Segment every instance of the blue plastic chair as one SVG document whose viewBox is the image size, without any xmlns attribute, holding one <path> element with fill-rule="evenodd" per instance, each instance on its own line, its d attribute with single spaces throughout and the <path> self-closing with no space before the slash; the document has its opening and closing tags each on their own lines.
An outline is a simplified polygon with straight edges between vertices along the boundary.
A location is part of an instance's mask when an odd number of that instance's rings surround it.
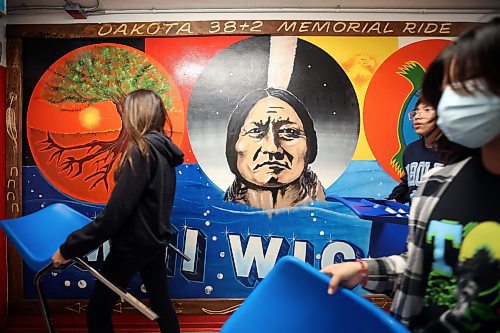
<svg viewBox="0 0 500 333">
<path fill-rule="evenodd" d="M 376 222 L 407 225 L 409 210 L 409 206 L 395 201 L 390 200 L 369 198 L 357 197 L 343 197 L 333 194 L 331 195 L 327 195 L 326 200 L 329 201 L 337 201 L 344 204 L 361 218 Z"/>
<path fill-rule="evenodd" d="M 54 332 L 54 329 L 47 301 L 41 287 L 41 279 L 50 271 L 62 271 L 74 264 L 87 271 L 120 296 L 121 300 L 129 303 L 151 320 L 155 320 L 159 317 L 142 303 L 129 293 L 111 283 L 93 268 L 80 258 L 75 258 L 70 264 L 60 268 L 54 268 L 51 261 L 52 255 L 66 239 L 69 234 L 89 223 L 92 220 L 64 204 L 56 203 L 34 213 L 17 218 L 0 221 L 0 225 L 8 238 L 30 268 L 36 272 L 34 281 L 47 328 L 50 333 Z M 186 260 L 191 260 L 170 243 L 169 245 Z"/>
<path fill-rule="evenodd" d="M 402 253 L 406 251 L 406 241 L 408 233 L 408 220 L 409 206 L 401 203 L 390 200 L 356 197 L 343 197 L 336 195 L 327 195 L 326 201 L 336 201 L 342 203 L 352 211 L 359 217 L 363 219 L 372 221 L 369 252 L 369 257 L 379 257 Z"/>
<path fill-rule="evenodd" d="M 279 260 L 275 267 L 247 298 L 222 327 L 221 333 L 274 333 L 278 332 L 295 333 L 315 332 L 356 333 L 371 333 L 375 332 L 394 333 L 410 333 L 405 327 L 377 306 L 353 292 L 340 287 L 334 295 L 327 295 L 329 277 L 310 265 L 290 256 L 286 256 Z"/>
</svg>

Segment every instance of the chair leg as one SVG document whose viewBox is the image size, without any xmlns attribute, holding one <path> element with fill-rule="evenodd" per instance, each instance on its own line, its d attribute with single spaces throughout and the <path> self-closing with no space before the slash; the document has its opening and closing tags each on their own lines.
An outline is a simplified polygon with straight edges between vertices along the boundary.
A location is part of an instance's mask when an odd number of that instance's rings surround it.
<svg viewBox="0 0 500 333">
<path fill-rule="evenodd" d="M 50 313 L 50 310 L 41 285 L 41 280 L 44 275 L 49 272 L 54 268 L 51 263 L 49 264 L 35 275 L 35 286 L 37 291 L 38 297 L 42 310 L 42 314 L 44 318 L 45 323 L 49 333 L 55 333 L 55 331 Z"/>
<path fill-rule="evenodd" d="M 133 296 L 127 292 L 122 290 L 111 283 L 98 272 L 77 256 L 71 264 L 65 266 L 64 269 L 76 263 L 77 265 L 86 270 L 117 294 L 119 295 L 122 301 L 126 301 L 151 320 L 157 320 L 159 316 Z M 55 333 L 55 331 L 50 313 L 50 309 L 41 285 L 41 280 L 46 274 L 54 269 L 53 265 L 49 264 L 41 270 L 35 274 L 35 284 L 45 323 L 49 333 Z M 186 256 L 186 260 L 190 261 L 190 258 Z"/>
<path fill-rule="evenodd" d="M 97 271 L 79 257 L 75 257 L 74 260 L 80 268 L 87 270 L 91 274 L 98 280 L 110 289 L 119 296 L 122 302 L 125 301 L 127 302 L 151 320 L 158 320 L 158 315 L 129 293 L 113 284 Z"/>
</svg>

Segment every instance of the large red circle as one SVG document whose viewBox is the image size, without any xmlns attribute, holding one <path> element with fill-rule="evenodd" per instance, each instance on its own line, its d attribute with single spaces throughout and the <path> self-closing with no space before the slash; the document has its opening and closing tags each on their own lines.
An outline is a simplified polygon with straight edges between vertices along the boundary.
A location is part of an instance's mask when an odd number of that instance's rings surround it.
<svg viewBox="0 0 500 333">
<path fill-rule="evenodd" d="M 56 71 L 63 72 L 67 60 L 79 56 L 82 52 L 87 52 L 93 48 L 111 46 L 115 48 L 120 48 L 144 58 L 151 64 L 168 80 L 170 89 L 169 94 L 172 104 L 168 113 L 175 131 L 172 138 L 180 146 L 184 134 L 185 114 L 181 97 L 177 87 L 171 77 L 159 63 L 150 56 L 139 50 L 119 44 L 106 43 L 85 46 L 68 53 L 56 61 L 41 77 L 34 90 L 29 103 L 26 124 L 28 141 L 34 161 L 44 176 L 53 186 L 66 195 L 79 200 L 95 203 L 106 203 L 113 188 L 113 173 L 120 156 L 115 156 L 114 160 L 105 160 L 98 163 L 113 164 L 107 176 L 108 187 L 102 181 L 93 187 L 93 179 L 85 179 L 96 170 L 96 164 L 92 161 L 83 165 L 82 173 L 75 176 L 76 171 L 63 170 L 61 164 L 67 156 L 78 159 L 90 153 L 90 150 L 79 149 L 66 150 L 59 160 L 54 149 L 46 149 L 48 136 L 59 145 L 67 148 L 88 143 L 94 140 L 107 141 L 112 141 L 117 138 L 122 126 L 122 122 L 115 106 L 111 101 L 100 101 L 87 106 L 81 110 L 75 106 L 75 110 L 68 110 L 67 105 L 49 103 L 45 97 L 44 91 L 50 76 Z"/>
<path fill-rule="evenodd" d="M 363 113 L 364 127 L 368 143 L 376 159 L 382 168 L 394 179 L 399 180 L 400 176 L 396 170 L 391 164 L 391 159 L 399 148 L 397 133 L 398 129 L 398 121 L 404 102 L 413 89 L 412 84 L 399 73 L 404 65 L 410 62 L 418 62 L 425 70 L 439 52 L 450 43 L 450 40 L 426 40 L 413 43 L 399 49 L 385 60 L 378 69 L 371 80 L 365 97 Z"/>
</svg>

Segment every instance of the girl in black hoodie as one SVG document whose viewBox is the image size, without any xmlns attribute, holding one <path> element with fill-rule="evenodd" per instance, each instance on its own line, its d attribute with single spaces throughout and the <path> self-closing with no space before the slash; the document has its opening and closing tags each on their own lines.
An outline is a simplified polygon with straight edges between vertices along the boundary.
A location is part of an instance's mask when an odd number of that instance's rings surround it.
<svg viewBox="0 0 500 333">
<path fill-rule="evenodd" d="M 131 93 L 126 97 L 123 116 L 124 128 L 128 135 L 128 145 L 115 172 L 115 186 L 107 204 L 101 213 L 91 223 L 69 235 L 66 241 L 53 256 L 52 260 L 55 267 L 68 262 L 70 258 L 86 255 L 108 239 L 111 241 L 111 249 L 104 263 L 101 273 L 114 284 L 125 288 L 138 271 L 148 293 L 152 308 L 159 316 L 158 322 L 161 332 L 180 332 L 179 323 L 168 292 L 165 259 L 166 248 L 171 235 L 170 218 L 175 192 L 176 176 L 174 167 L 183 163 L 183 153 L 164 133 L 163 129 L 167 118 L 165 107 L 160 97 L 153 91 L 141 89 Z M 119 297 L 100 282 L 96 282 L 94 292 L 87 309 L 88 333 L 101 333 L 114 332 L 111 317 L 114 306 Z"/>
</svg>

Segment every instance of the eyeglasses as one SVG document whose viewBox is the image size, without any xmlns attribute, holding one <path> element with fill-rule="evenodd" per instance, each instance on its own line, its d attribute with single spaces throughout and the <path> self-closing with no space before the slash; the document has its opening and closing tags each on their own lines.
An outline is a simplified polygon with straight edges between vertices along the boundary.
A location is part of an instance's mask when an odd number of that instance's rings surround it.
<svg viewBox="0 0 500 333">
<path fill-rule="evenodd" d="M 431 107 L 427 107 L 423 109 L 416 109 L 408 113 L 408 116 L 410 120 L 413 120 L 417 114 L 418 113 L 423 113 L 427 115 L 431 112 L 435 112 L 435 109 Z"/>
</svg>

